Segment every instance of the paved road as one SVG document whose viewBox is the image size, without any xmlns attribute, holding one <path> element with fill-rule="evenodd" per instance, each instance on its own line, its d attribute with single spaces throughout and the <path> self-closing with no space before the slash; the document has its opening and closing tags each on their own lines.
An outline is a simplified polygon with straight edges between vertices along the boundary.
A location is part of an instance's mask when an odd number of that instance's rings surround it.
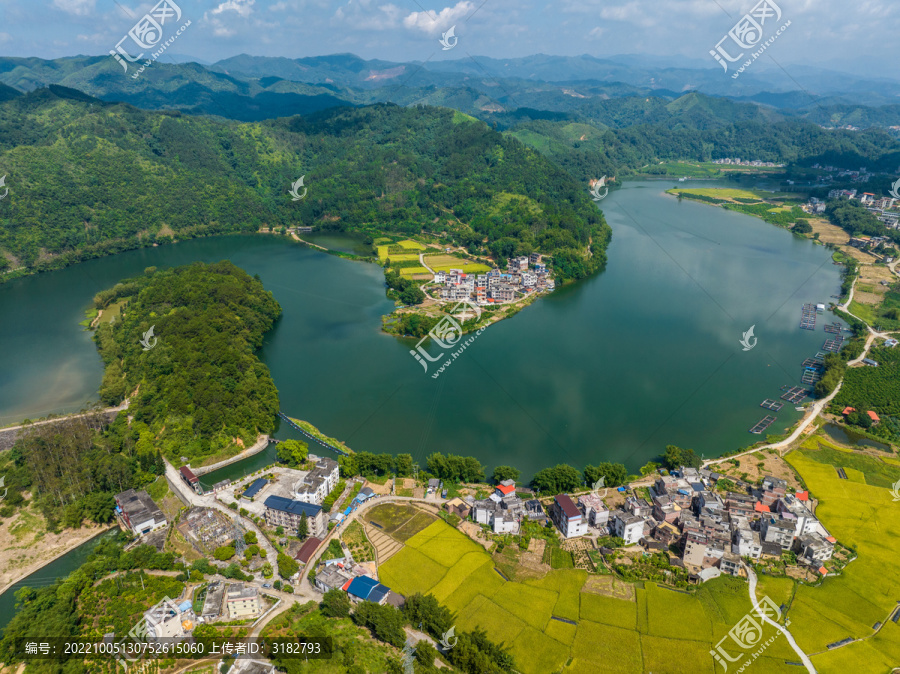
<svg viewBox="0 0 900 674">
<path fill-rule="evenodd" d="M 774 627 L 784 635 L 805 666 L 809 674 L 816 674 L 816 670 L 810 659 L 806 654 L 799 646 L 789 631 L 785 628 L 772 620 L 767 615 L 756 613 L 766 623 Z M 749 595 L 754 608 L 758 608 L 758 601 L 756 595 L 757 577 L 753 569 L 744 565 L 748 573 L 749 583 Z"/>
</svg>

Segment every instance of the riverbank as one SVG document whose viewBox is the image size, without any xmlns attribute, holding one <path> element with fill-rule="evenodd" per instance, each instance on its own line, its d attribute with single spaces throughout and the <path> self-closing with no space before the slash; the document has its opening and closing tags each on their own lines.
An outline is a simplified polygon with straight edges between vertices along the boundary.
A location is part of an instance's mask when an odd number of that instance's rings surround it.
<svg viewBox="0 0 900 674">
<path fill-rule="evenodd" d="M 200 466 L 195 468 L 188 464 L 188 466 L 197 477 L 204 475 L 252 456 L 264 450 L 269 445 L 269 436 L 263 433 L 252 446 L 229 458 L 219 462 L 206 466 Z"/>
<path fill-rule="evenodd" d="M 65 529 L 58 533 L 51 533 L 46 530 L 46 522 L 42 516 L 28 508 L 19 510 L 13 518 L 6 520 L 0 528 L 0 595 L 16 583 L 90 540 L 117 526 L 113 524 L 105 525 L 87 525 L 77 529 Z"/>
</svg>

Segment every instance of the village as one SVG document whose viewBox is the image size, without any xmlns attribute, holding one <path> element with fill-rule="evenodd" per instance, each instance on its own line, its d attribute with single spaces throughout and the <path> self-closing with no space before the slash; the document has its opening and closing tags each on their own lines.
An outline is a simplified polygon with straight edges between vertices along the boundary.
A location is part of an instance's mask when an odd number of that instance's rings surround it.
<svg viewBox="0 0 900 674">
<path fill-rule="evenodd" d="M 554 290 L 555 282 L 551 277 L 546 264 L 541 261 L 542 257 L 539 253 L 533 253 L 529 256 L 520 256 L 508 260 L 506 273 L 497 268 L 484 273 L 465 273 L 460 269 L 451 269 L 447 271 L 437 271 L 434 275 L 433 299 L 449 301 L 470 301 L 482 306 L 494 304 L 510 303 L 536 292 Z"/>
<path fill-rule="evenodd" d="M 629 581 L 639 578 L 647 557 L 665 556 L 664 581 L 683 588 L 724 575 L 747 577 L 748 565 L 785 564 L 795 570 L 790 575 L 811 581 L 829 574 L 826 564 L 841 547 L 814 514 L 809 493 L 790 486 L 786 480 L 768 474 L 753 484 L 703 468 L 684 467 L 616 488 L 603 488 L 602 481 L 587 492 L 541 496 L 511 480 L 460 491 L 448 499 L 448 488 L 437 478 L 426 479 L 410 493 L 404 487 L 418 484 L 413 480 L 380 484 L 357 478 L 350 486 L 341 481 L 337 460 L 310 455 L 310 471 L 277 466 L 234 483 L 218 484 L 204 497 L 240 511 L 231 518 L 216 508 L 193 505 L 174 526 L 202 557 L 215 557 L 222 546 L 234 546 L 244 572 L 244 582 L 229 582 L 218 577 L 179 600 L 158 616 L 147 611 L 160 636 L 189 636 L 193 625 L 238 620 L 253 625 L 288 592 L 304 595 L 340 590 L 353 602 L 367 601 L 401 607 L 406 598 L 389 587 L 379 567 L 404 547 L 404 538 L 378 513 L 380 508 L 408 507 L 411 521 L 427 514 L 423 524 L 441 518 L 490 552 L 512 537 L 528 537 L 528 551 L 558 549 L 571 552 L 575 567 L 600 574 L 619 573 Z M 135 543 L 152 541 L 152 536 L 167 527 L 166 517 L 146 492 L 130 490 L 116 496 L 119 524 L 137 536 Z M 281 554 L 289 556 L 296 571 L 276 582 L 263 545 L 246 527 L 245 518 L 257 524 L 278 550 L 279 567 L 286 566 Z M 343 497 L 330 515 L 322 505 L 337 488 Z M 188 468 L 179 472 L 185 484 L 196 492 L 198 482 Z M 309 591 L 300 590 L 304 577 L 309 580 Z M 398 491 L 415 495 L 397 497 Z"/>
</svg>

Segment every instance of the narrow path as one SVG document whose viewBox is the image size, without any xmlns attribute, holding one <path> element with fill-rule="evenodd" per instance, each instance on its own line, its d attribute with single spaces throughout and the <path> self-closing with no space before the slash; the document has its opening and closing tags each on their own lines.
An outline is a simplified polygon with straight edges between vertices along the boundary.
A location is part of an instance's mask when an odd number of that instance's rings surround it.
<svg viewBox="0 0 900 674">
<path fill-rule="evenodd" d="M 776 449 L 781 450 L 786 449 L 802 435 L 803 431 L 810 426 L 841 389 L 843 382 L 843 377 L 830 395 L 814 403 L 810 411 L 791 435 L 785 440 L 775 443 L 765 445 L 738 454 L 706 461 L 701 465 L 705 467 L 735 458 L 769 449 Z M 865 324 L 869 332 L 864 348 L 859 357 L 847 362 L 848 366 L 856 365 L 866 358 L 876 339 L 887 339 L 891 335 L 876 331 L 864 321 L 845 309 L 843 304 L 842 309 Z"/>
<path fill-rule="evenodd" d="M 762 621 L 774 627 L 784 635 L 793 649 L 798 655 L 809 673 L 810 674 L 816 674 L 816 670 L 809 657 L 798 645 L 790 632 L 784 627 L 770 619 L 767 615 L 757 612 Z M 748 573 L 749 583 L 749 593 L 751 602 L 754 607 L 758 609 L 758 601 L 756 595 L 757 577 L 753 569 L 744 565 Z"/>
<path fill-rule="evenodd" d="M 57 423 L 64 420 L 81 418 L 95 414 L 104 414 L 122 411 L 128 409 L 129 401 L 126 399 L 121 405 L 92 412 L 81 413 L 61 416 L 34 422 L 27 424 L 22 424 L 14 426 L 0 427 L 0 431 L 8 432 L 29 427 L 39 426 L 51 423 Z"/>
</svg>

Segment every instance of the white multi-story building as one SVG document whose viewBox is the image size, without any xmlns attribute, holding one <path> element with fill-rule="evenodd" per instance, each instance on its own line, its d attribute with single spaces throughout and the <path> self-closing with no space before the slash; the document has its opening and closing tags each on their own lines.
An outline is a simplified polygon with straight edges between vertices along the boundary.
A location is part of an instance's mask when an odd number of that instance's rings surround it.
<svg viewBox="0 0 900 674">
<path fill-rule="evenodd" d="M 587 520 L 572 500 L 567 494 L 561 494 L 556 496 L 550 507 L 550 512 L 551 518 L 565 538 L 572 538 L 588 534 L 588 524 Z"/>
<path fill-rule="evenodd" d="M 294 485 L 294 496 L 296 500 L 320 505 L 337 484 L 339 480 L 339 466 L 337 462 L 327 457 L 318 457 L 310 454 L 310 459 L 316 462 L 316 467 Z"/>
<path fill-rule="evenodd" d="M 632 514 L 626 511 L 616 511 L 612 518 L 612 527 L 616 536 L 623 539 L 627 545 L 638 543 L 643 536 L 644 524 L 644 518 L 640 516 Z"/>
</svg>

